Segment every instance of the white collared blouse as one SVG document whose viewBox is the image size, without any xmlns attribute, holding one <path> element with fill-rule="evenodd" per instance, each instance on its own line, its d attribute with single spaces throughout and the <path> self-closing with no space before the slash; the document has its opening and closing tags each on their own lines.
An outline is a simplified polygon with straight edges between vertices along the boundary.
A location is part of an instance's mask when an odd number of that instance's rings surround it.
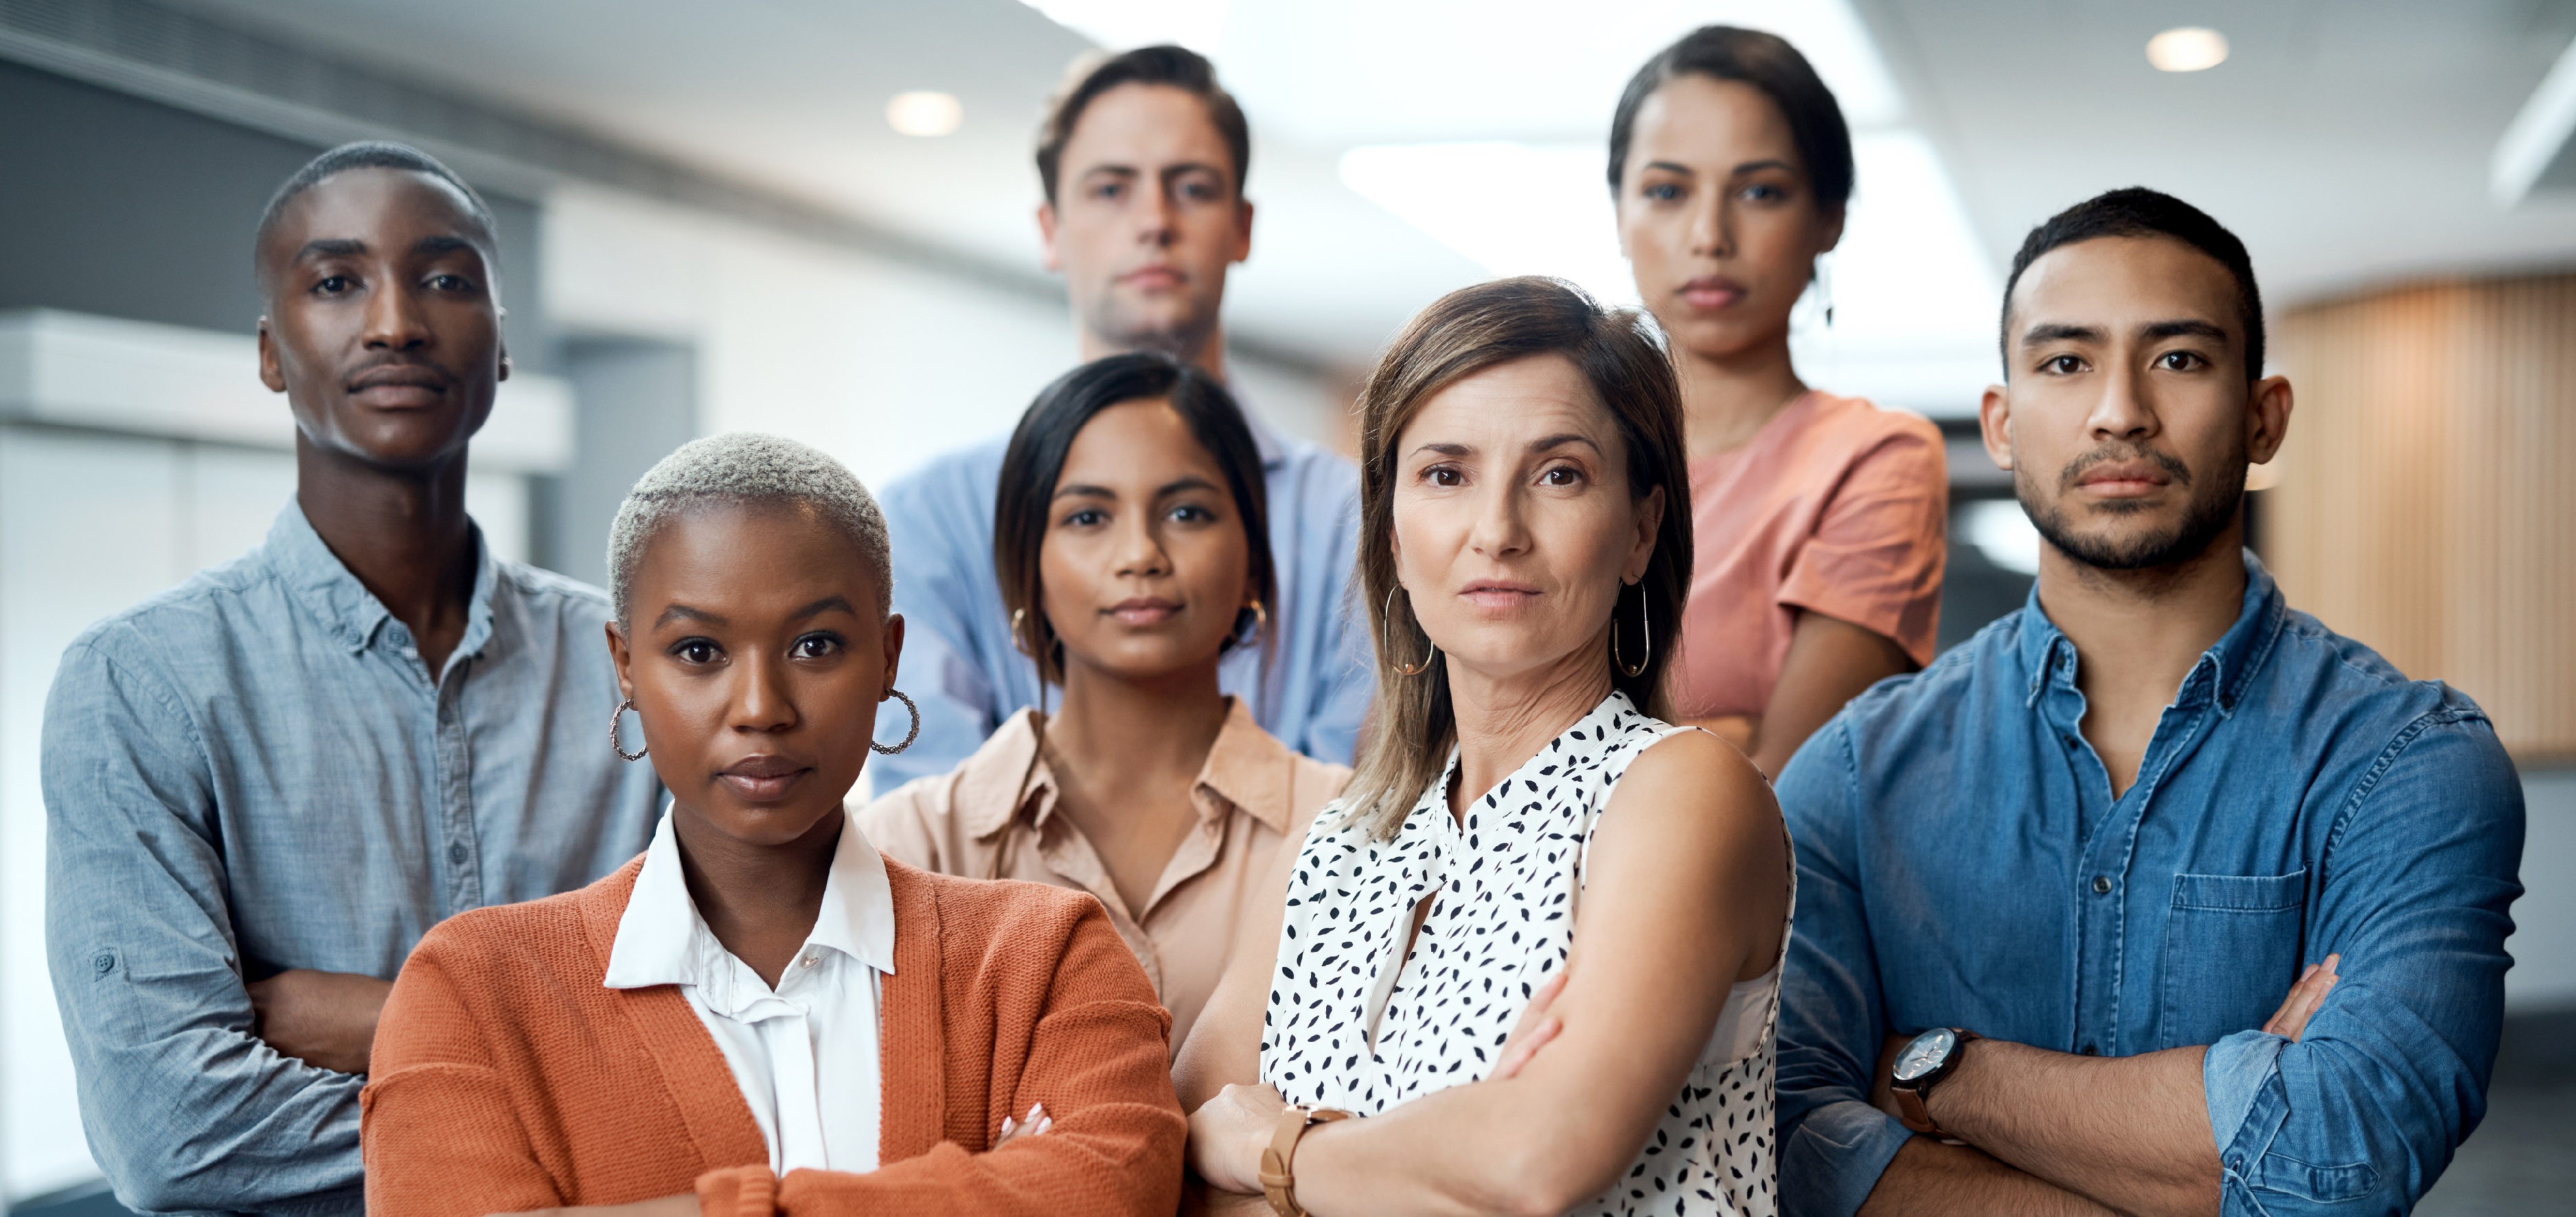
<svg viewBox="0 0 2576 1217">
<path fill-rule="evenodd" d="M 879 1166 L 881 1093 L 880 1010 L 882 977 L 894 971 L 894 914 L 884 861 L 854 822 L 843 826 L 815 926 L 774 990 L 716 939 L 690 899 L 669 814 L 656 829 L 617 932 L 604 984 L 613 990 L 677 984 L 723 1054 L 767 1144 L 771 1171 L 779 1175 L 805 1168 L 867 1173 Z"/>
</svg>

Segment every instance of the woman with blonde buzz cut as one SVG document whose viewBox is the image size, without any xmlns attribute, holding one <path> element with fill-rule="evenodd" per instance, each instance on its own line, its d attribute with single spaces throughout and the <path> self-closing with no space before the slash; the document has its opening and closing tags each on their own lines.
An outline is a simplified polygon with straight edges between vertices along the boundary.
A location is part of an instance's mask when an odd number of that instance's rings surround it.
<svg viewBox="0 0 2576 1217">
<path fill-rule="evenodd" d="M 1432 305 L 1399 336 L 1363 390 L 1361 574 L 1381 653 L 1378 728 L 1345 795 L 1319 813 L 1182 1050 L 1175 1079 L 1191 1116 L 1189 1162 L 1225 1203 L 1294 1214 L 1563 1213 L 1772 1214 L 1772 1036 L 1794 876 L 1779 812 L 1759 773 L 1728 743 L 1660 718 L 1672 629 L 1690 582 L 1692 543 L 1678 391 L 1671 366 L 1641 317 L 1602 309 L 1566 283 L 1522 277 L 1462 290 Z"/>
</svg>

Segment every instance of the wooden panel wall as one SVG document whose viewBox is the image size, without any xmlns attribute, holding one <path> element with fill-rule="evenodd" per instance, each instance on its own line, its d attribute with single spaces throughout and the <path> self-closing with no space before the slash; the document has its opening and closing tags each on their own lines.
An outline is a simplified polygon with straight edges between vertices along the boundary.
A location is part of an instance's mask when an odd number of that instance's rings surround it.
<svg viewBox="0 0 2576 1217">
<path fill-rule="evenodd" d="M 2288 311 L 2272 323 L 2273 366 L 2291 378 L 2295 405 L 2276 488 L 2266 493 L 2263 548 L 2291 603 L 2377 650 L 2411 677 L 2443 679 L 2479 700 L 2516 756 L 2525 760 L 2576 758 L 2576 274 L 2419 285 Z"/>
</svg>

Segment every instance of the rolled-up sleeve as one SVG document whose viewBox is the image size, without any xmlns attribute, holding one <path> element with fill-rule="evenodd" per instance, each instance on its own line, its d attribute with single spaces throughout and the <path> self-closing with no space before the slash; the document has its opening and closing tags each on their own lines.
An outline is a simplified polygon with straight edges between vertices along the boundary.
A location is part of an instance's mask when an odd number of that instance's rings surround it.
<svg viewBox="0 0 2576 1217">
<path fill-rule="evenodd" d="M 2482 715 L 2448 708 L 2417 720 L 2398 736 L 2350 792 L 2336 817 L 2314 893 L 2305 964 L 2340 953 L 2339 982 L 2296 1043 L 2251 1030 L 2224 1038 L 2203 1059 L 2205 1094 L 2222 1168 L 2225 1214 L 2401 1214 L 2412 1210 L 2481 1118 L 2500 1033 L 2506 952 L 2524 830 L 2523 792 L 2510 762 Z"/>
<path fill-rule="evenodd" d="M 1945 454 L 1937 427 L 1920 418 L 1898 415 L 1889 434 L 1852 463 L 1782 581 L 1777 601 L 1858 625 L 1896 641 L 1918 665 L 1928 665 L 1935 656 L 1940 596 L 1945 565 L 1948 486 Z"/>
<path fill-rule="evenodd" d="M 1799 879 L 1778 1030 L 1777 1119 L 1781 1150 L 1778 1181 L 1783 1212 L 1794 1217 L 1847 1217 L 1857 1211 L 1911 1133 L 1869 1102 L 1878 1053 L 1886 1032 L 1877 968 L 1859 886 L 1855 850 L 1856 768 L 1846 719 L 1838 717 L 1808 740 L 1785 768 L 1774 788 L 1794 842 Z"/>
<path fill-rule="evenodd" d="M 47 956 L 61 1018 L 74 1061 L 80 1110 L 91 1149 L 121 1203 L 136 1210 L 304 1211 L 358 1207 L 360 1077 L 319 1069 L 280 1055 L 252 1034 L 253 1014 L 234 943 L 207 751 L 176 695 L 144 665 L 121 663 L 86 639 L 65 654 L 46 705 L 41 764 L 48 839 Z"/>
</svg>

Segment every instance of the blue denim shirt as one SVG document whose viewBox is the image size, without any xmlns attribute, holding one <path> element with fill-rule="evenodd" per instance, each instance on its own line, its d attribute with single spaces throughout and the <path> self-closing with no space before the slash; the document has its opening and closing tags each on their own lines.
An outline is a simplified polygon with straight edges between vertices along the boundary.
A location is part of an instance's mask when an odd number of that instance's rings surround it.
<svg viewBox="0 0 2576 1217">
<path fill-rule="evenodd" d="M 879 499 L 889 528 L 895 577 L 893 606 L 907 621 L 899 684 L 921 706 L 922 734 L 908 751 L 872 762 L 879 793 L 918 777 L 945 774 L 960 765 L 1011 713 L 1042 702 L 1034 661 L 1016 649 L 993 566 L 995 500 L 1007 438 L 952 452 L 886 487 Z M 1357 472 L 1348 462 L 1314 445 L 1279 437 L 1248 417 L 1262 454 L 1278 603 L 1269 606 L 1276 633 L 1276 648 L 1237 647 L 1220 665 L 1221 687 L 1246 702 L 1263 728 L 1298 752 L 1348 765 L 1376 682 L 1364 615 L 1350 611 L 1345 595 L 1355 557 L 1358 526 Z M 898 708 L 878 721 L 881 741 L 900 742 L 909 722 Z"/>
<path fill-rule="evenodd" d="M 2288 607 L 2250 553 L 2241 618 L 2193 667 L 2160 719 L 2131 788 L 2114 800 L 2105 766 L 2081 734 L 2076 650 L 2033 599 L 1917 675 L 1881 682 L 1810 740 L 1781 774 L 1777 793 L 1796 842 L 1800 883 L 1779 1038 L 1778 1106 L 1785 1213 L 1853 1214 L 1910 1134 L 1868 1102 L 1884 1036 L 1946 1025 L 2061 1052 L 2114 1056 L 2209 1044 L 2202 1073 L 2227 1214 L 2406 1213 L 2480 1119 L 2496 1050 L 2525 812 L 2517 776 L 2482 711 L 2441 683 L 2409 681 L 2372 651 Z M 2304 966 L 2339 951 L 2341 981 L 2296 1043 L 2258 1032 Z"/>
<path fill-rule="evenodd" d="M 283 1057 L 255 1037 L 245 981 L 293 967 L 394 977 L 420 935 L 448 915 L 573 889 L 615 869 L 650 842 L 660 791 L 649 764 L 619 762 L 605 739 L 618 695 L 602 631 L 610 610 L 602 592 L 482 553 L 463 639 L 439 674 L 427 671 L 407 632 L 334 556 L 291 501 L 259 548 L 88 629 L 64 653 L 45 712 L 41 770 L 48 825 L 47 953 L 90 1146 L 123 1205 L 146 1211 L 360 1213 L 359 1077 Z"/>
</svg>

